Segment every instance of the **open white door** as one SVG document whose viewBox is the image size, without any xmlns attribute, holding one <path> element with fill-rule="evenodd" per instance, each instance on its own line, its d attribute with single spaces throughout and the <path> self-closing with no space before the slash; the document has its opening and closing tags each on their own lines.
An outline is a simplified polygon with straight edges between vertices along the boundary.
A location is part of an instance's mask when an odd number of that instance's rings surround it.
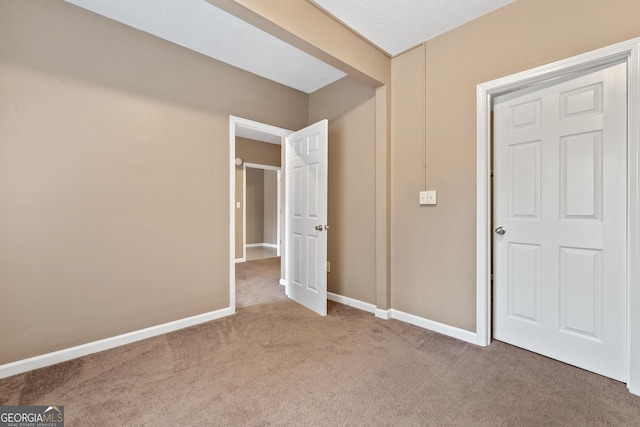
<svg viewBox="0 0 640 427">
<path fill-rule="evenodd" d="M 327 194 L 328 148 L 328 120 L 323 120 L 286 137 L 285 149 L 286 161 L 285 169 L 286 241 L 285 249 L 286 267 L 286 290 L 288 297 L 323 316 L 327 314 L 327 281 L 326 272 L 327 250 Z"/>
</svg>

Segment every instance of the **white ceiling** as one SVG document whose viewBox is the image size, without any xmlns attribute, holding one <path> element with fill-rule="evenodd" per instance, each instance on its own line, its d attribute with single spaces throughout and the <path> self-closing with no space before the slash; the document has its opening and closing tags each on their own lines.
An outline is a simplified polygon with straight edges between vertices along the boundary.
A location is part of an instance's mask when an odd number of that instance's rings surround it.
<svg viewBox="0 0 640 427">
<path fill-rule="evenodd" d="M 218 8 L 203 0 L 64 0 L 70 3 L 221 61 L 271 80 L 304 92 L 310 93 L 345 76 L 346 74 Z"/>
<path fill-rule="evenodd" d="M 281 144 L 281 136 L 248 126 L 249 125 L 236 124 L 235 131 L 236 137 L 240 137 L 279 145 Z"/>
<path fill-rule="evenodd" d="M 309 0 L 343 23 L 390 55 L 394 56 L 414 46 L 510 3 L 516 0 L 348 0 Z"/>
<path fill-rule="evenodd" d="M 243 21 L 203 0 L 64 0 L 70 3 L 216 59 L 271 80 L 307 93 L 311 93 L 345 76 L 343 72 Z M 309 0 L 392 56 L 515 0 Z"/>
</svg>

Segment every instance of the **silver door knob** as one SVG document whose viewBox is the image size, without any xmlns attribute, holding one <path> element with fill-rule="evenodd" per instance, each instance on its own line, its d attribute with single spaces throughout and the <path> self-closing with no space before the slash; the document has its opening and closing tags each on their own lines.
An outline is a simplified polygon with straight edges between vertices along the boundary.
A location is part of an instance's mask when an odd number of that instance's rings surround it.
<svg viewBox="0 0 640 427">
<path fill-rule="evenodd" d="M 504 235 L 506 233 L 506 229 L 504 227 L 500 226 L 495 229 L 495 233 L 499 235 Z"/>
<path fill-rule="evenodd" d="M 324 225 L 319 225 L 315 226 L 315 229 L 318 231 L 322 231 L 324 227 L 322 226 Z"/>
</svg>

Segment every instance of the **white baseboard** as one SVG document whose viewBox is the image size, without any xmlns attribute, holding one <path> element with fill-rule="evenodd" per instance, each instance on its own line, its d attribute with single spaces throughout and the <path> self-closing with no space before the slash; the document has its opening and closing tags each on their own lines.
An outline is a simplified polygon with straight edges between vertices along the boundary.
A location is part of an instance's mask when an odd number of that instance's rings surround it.
<svg viewBox="0 0 640 427">
<path fill-rule="evenodd" d="M 284 279 L 280 279 L 279 281 L 280 285 L 285 286 L 286 286 L 286 280 Z"/>
<path fill-rule="evenodd" d="M 326 297 L 332 301 L 351 306 L 358 309 L 372 313 L 378 318 L 385 320 L 394 319 L 445 335 L 454 338 L 477 345 L 477 334 L 472 332 L 410 314 L 394 309 L 382 310 L 384 309 L 378 309 L 375 305 L 336 294 L 328 292 Z"/>
<path fill-rule="evenodd" d="M 18 361 L 0 365 L 0 379 L 59 363 L 90 354 L 106 350 L 192 326 L 214 320 L 234 314 L 234 308 L 226 308 L 178 320 L 127 333 L 120 335 L 84 344 Z"/>
<path fill-rule="evenodd" d="M 356 308 L 370 313 L 375 313 L 376 309 L 375 305 L 354 299 L 336 294 L 327 291 L 327 299 L 336 302 Z"/>
<path fill-rule="evenodd" d="M 265 243 L 252 243 L 250 244 L 246 244 L 246 247 L 262 247 L 277 248 L 277 244 Z"/>
<path fill-rule="evenodd" d="M 218 310 L 166 323 L 108 338 L 6 364 L 0 366 L 0 379 L 59 363 L 90 354 L 106 350 L 199 324 L 214 320 L 234 314 L 235 310 L 229 307 Z M 326 294 L 329 300 L 353 307 L 373 314 L 377 317 L 386 320 L 391 318 L 467 342 L 477 345 L 477 334 L 472 332 L 410 314 L 394 309 L 384 310 L 376 308 L 375 305 L 329 292 Z M 285 285 L 285 279 L 280 279 L 280 284 Z"/>
<path fill-rule="evenodd" d="M 400 311 L 399 310 L 391 309 L 391 318 L 411 324 L 451 337 L 477 345 L 477 333 L 472 332 L 448 325 L 444 324 Z"/>
<path fill-rule="evenodd" d="M 385 310 L 376 308 L 375 313 L 374 313 L 376 318 L 377 317 L 384 320 L 388 320 L 392 318 L 392 310 L 390 309 Z"/>
<path fill-rule="evenodd" d="M 237 258 L 235 259 L 235 263 L 239 263 L 246 262 L 246 258 L 242 257 L 244 258 Z"/>
</svg>

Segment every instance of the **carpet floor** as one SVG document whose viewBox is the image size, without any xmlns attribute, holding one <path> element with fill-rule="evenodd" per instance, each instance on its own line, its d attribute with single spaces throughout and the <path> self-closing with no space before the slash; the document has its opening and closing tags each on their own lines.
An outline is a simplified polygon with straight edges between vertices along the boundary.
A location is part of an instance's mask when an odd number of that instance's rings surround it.
<svg viewBox="0 0 640 427">
<path fill-rule="evenodd" d="M 382 320 L 356 309 L 329 301 L 327 317 L 320 317 L 284 297 L 278 283 L 279 259 L 247 262 L 237 267 L 238 311 L 233 316 L 0 380 L 0 405 L 65 405 L 66 426 L 270 426 L 623 426 L 640 426 L 640 397 L 631 395 L 623 384 L 497 341 L 485 349 L 394 320 Z M 255 289 L 262 283 L 265 289 L 242 296 L 242 286 L 252 281 Z M 276 275 L 268 279 L 257 279 L 270 272 Z"/>
<path fill-rule="evenodd" d="M 287 299 L 284 293 L 284 286 L 279 284 L 280 276 L 280 258 L 277 257 L 263 259 L 250 261 L 236 264 L 236 307 L 239 308 L 268 303 Z"/>
</svg>

